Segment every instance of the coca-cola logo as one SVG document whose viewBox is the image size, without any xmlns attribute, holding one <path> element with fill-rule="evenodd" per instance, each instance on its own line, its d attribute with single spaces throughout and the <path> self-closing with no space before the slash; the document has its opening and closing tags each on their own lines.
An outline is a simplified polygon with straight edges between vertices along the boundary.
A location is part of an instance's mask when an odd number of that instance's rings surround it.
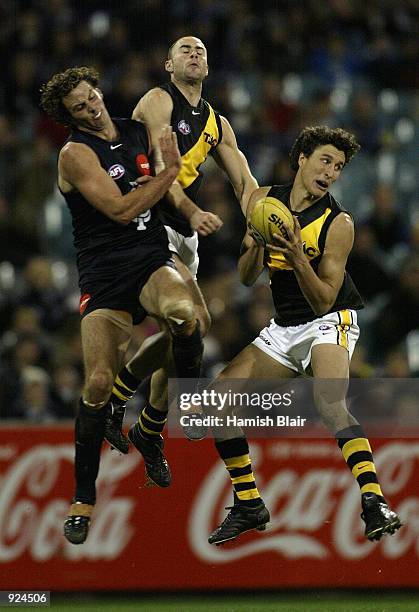
<svg viewBox="0 0 419 612">
<path fill-rule="evenodd" d="M 375 461 L 383 490 L 389 499 L 405 491 L 406 495 L 395 508 L 404 522 L 404 527 L 391 537 L 384 537 L 376 546 L 364 538 L 364 524 L 360 518 L 360 500 L 359 489 L 341 456 L 332 457 L 337 451 L 333 443 L 301 443 L 301 450 L 295 442 L 292 446 L 286 440 L 275 444 L 273 457 L 288 456 L 290 449 L 294 454 L 307 457 L 311 452 L 315 457 L 317 445 L 320 458 L 328 450 L 331 466 L 308 469 L 301 475 L 289 466 L 279 469 L 269 481 L 265 481 L 258 473 L 264 461 L 269 461 L 269 447 L 252 444 L 251 453 L 259 487 L 265 502 L 271 513 L 271 522 L 266 532 L 253 538 L 244 536 L 236 541 L 234 547 L 216 547 L 208 544 L 207 536 L 226 516 L 225 506 L 231 506 L 232 495 L 224 465 L 219 460 L 208 473 L 194 499 L 188 523 L 188 536 L 191 548 L 202 561 L 221 564 L 269 551 L 291 560 L 306 558 L 321 560 L 338 556 L 346 560 L 359 560 L 368 556 L 379 546 L 384 557 L 388 559 L 400 558 L 412 547 L 418 557 L 419 525 L 419 498 L 413 495 L 411 486 L 415 479 L 415 464 L 419 458 L 419 443 L 396 441 L 387 443 L 375 453 Z M 330 530 L 330 538 L 319 535 L 326 525 Z"/>
<path fill-rule="evenodd" d="M 73 463 L 74 449 L 73 444 L 35 445 L 15 458 L 8 469 L 2 474 L 0 493 L 0 563 L 9 562 L 27 552 L 36 561 L 46 561 L 54 557 L 60 550 L 68 559 L 111 560 L 119 556 L 133 536 L 134 528 L 131 522 L 133 517 L 135 501 L 132 497 L 118 496 L 116 490 L 118 483 L 136 469 L 141 459 L 138 453 L 129 454 L 122 462 L 118 454 L 105 450 L 102 455 L 100 472 L 98 480 L 98 501 L 87 541 L 83 546 L 73 546 L 64 539 L 62 533 L 63 522 L 69 508 L 69 499 L 54 497 L 54 489 L 62 477 L 63 463 Z M 3 453 L 10 461 L 17 452 L 9 446 L 3 447 Z"/>
<path fill-rule="evenodd" d="M 378 543 L 370 543 L 365 539 L 357 486 L 333 440 L 260 440 L 250 448 L 259 488 L 272 515 L 269 529 L 262 534 L 245 534 L 232 545 L 217 548 L 208 544 L 207 536 L 223 519 L 232 500 L 231 485 L 223 463 L 214 457 L 212 466 L 206 454 L 192 475 L 185 478 L 185 469 L 199 453 L 185 457 L 185 442 L 168 440 L 168 454 L 176 479 L 169 490 L 137 491 L 145 473 L 141 456 L 134 451 L 123 457 L 105 447 L 102 454 L 96 507 L 88 538 L 82 546 L 72 546 L 62 536 L 62 527 L 72 493 L 74 448 L 68 430 L 65 439 L 61 430 L 49 435 L 47 430 L 43 434 L 29 432 L 19 437 L 9 434 L 3 436 L 4 444 L 0 446 L 0 566 L 3 571 L 3 588 L 39 586 L 58 586 L 63 590 L 74 587 L 73 569 L 83 576 L 84 586 L 124 588 L 130 579 L 130 588 L 156 588 L 155 567 L 163 551 L 170 568 L 158 577 L 166 587 L 170 579 L 181 581 L 184 573 L 179 564 L 192 564 L 188 585 L 199 587 L 212 571 L 223 573 L 228 563 L 238 580 L 248 566 L 248 557 L 257 562 L 255 584 L 266 577 L 265 567 L 272 562 L 272 552 L 281 565 L 283 561 L 293 569 L 304 563 L 327 572 L 338 562 L 347 569 L 346 584 L 352 579 L 353 568 L 368 567 L 377 562 L 399 581 L 404 579 L 404 567 L 414 567 L 419 555 L 419 501 L 417 492 L 419 441 L 387 441 L 374 453 L 382 488 L 405 524 L 393 537 L 386 536 Z M 144 572 L 125 571 L 141 561 Z M 11 573 L 14 562 L 28 574 Z M 157 532 L 162 548 L 154 547 Z M 379 580 L 379 576 L 370 574 L 370 581 Z M 179 560 L 178 568 L 173 567 L 173 559 Z M 295 582 L 308 580 L 296 575 Z M 104 578 L 104 562 L 108 573 Z M 39 443 L 42 438 L 50 444 Z M 407 580 L 415 580 L 413 573 Z"/>
</svg>

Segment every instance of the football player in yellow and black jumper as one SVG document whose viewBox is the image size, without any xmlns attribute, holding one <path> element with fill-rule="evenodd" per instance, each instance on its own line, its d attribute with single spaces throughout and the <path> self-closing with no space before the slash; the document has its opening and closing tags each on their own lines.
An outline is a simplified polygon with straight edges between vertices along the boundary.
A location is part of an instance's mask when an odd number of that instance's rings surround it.
<svg viewBox="0 0 419 612">
<path fill-rule="evenodd" d="M 202 98 L 202 84 L 208 73 L 207 51 L 203 42 L 194 36 L 187 36 L 179 39 L 170 47 L 164 69 L 170 74 L 170 81 L 149 91 L 140 99 L 133 113 L 133 118 L 144 122 L 150 132 L 157 172 L 164 168 L 158 145 L 158 135 L 163 124 L 170 124 L 177 136 L 182 159 L 182 167 L 177 179 L 159 207 L 159 213 L 168 233 L 169 245 L 179 271 L 191 290 L 202 335 L 206 334 L 210 325 L 210 315 L 196 281 L 198 266 L 198 234 L 205 236 L 219 229 L 222 223 L 218 216 L 199 208 L 195 201 L 202 180 L 201 165 L 210 154 L 228 177 L 245 216 L 250 194 L 257 188 L 257 183 L 250 171 L 246 158 L 238 148 L 234 133 L 227 119 L 217 113 L 207 101 Z M 132 397 L 140 382 L 141 376 L 140 371 L 143 360 L 161 359 L 167 349 L 168 335 L 161 333 L 141 348 L 119 374 L 115 382 L 112 399 L 115 414 L 107 422 L 105 437 L 112 445 L 123 452 L 127 452 L 127 445 L 120 433 L 125 409 L 125 402 Z M 167 367 L 153 374 L 149 400 L 134 427 L 134 434 L 153 440 L 160 436 L 167 418 L 167 406 L 166 393 L 168 372 Z M 184 426 L 184 434 L 191 439 L 199 439 L 205 435 L 205 427 Z"/>
<path fill-rule="evenodd" d="M 246 285 L 253 285 L 264 268 L 268 269 L 276 314 L 270 325 L 225 368 L 217 379 L 292 378 L 309 372 L 314 378 L 314 401 L 323 421 L 335 436 L 344 458 L 360 487 L 365 534 L 370 540 L 379 540 L 384 533 L 394 533 L 401 525 L 399 518 L 387 505 L 378 481 L 370 445 L 360 424 L 347 410 L 345 399 L 351 357 L 358 337 L 357 310 L 363 307 L 361 298 L 352 280 L 345 270 L 346 262 L 353 245 L 354 227 L 352 216 L 346 212 L 328 191 L 339 177 L 343 169 L 360 148 L 353 135 L 339 128 L 318 126 L 302 129 L 290 152 L 291 167 L 296 173 L 293 184 L 258 188 L 250 199 L 248 216 L 258 200 L 266 196 L 272 196 L 282 201 L 294 215 L 294 228 L 285 225 L 288 240 L 275 233 L 275 245 L 258 246 L 250 226 L 243 241 L 238 267 L 241 280 Z M 224 521 L 209 537 L 210 544 L 221 544 L 250 529 L 263 529 L 270 517 L 257 489 L 251 466 L 248 443 L 242 432 L 238 430 L 234 435 L 222 433 L 227 439 L 217 438 L 216 447 L 230 475 L 234 492 L 234 505 Z M 325 379 L 337 379 L 339 386 L 328 384 Z"/>
<path fill-rule="evenodd" d="M 166 168 L 153 178 L 148 164 L 149 140 L 146 126 L 131 119 L 111 119 L 98 86 L 99 74 L 92 68 L 78 67 L 56 74 L 42 89 L 41 107 L 56 121 L 70 127 L 71 134 L 58 155 L 58 184 L 72 215 L 80 291 L 81 334 L 84 368 L 84 384 L 75 427 L 75 494 L 64 527 L 65 537 L 74 544 L 83 543 L 88 535 L 90 519 L 96 500 L 96 483 L 109 399 L 115 378 L 124 363 L 125 354 L 140 307 L 165 323 L 171 334 L 177 375 L 181 377 L 195 367 L 195 376 L 199 375 L 196 364 L 202 351 L 202 340 L 193 301 L 188 288 L 175 266 L 168 247 L 167 234 L 154 206 L 172 185 L 182 165 L 176 137 L 168 124 L 162 131 L 158 142 Z M 162 440 L 136 442 L 144 456 L 147 473 L 153 479 L 159 479 L 161 486 L 170 485 L 170 471 L 162 451 Z"/>
</svg>

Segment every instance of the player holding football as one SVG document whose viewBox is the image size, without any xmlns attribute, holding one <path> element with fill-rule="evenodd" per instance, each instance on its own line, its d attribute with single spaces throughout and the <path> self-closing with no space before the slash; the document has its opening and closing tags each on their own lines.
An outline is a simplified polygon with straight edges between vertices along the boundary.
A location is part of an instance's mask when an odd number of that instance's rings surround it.
<svg viewBox="0 0 419 612">
<path fill-rule="evenodd" d="M 245 157 L 238 148 L 234 133 L 227 119 L 219 115 L 202 96 L 202 84 L 208 73 L 207 51 L 202 41 L 194 36 L 187 36 L 179 39 L 170 47 L 164 69 L 170 74 L 170 81 L 149 91 L 140 99 L 133 113 L 133 118 L 144 122 L 150 132 L 157 172 L 163 171 L 164 167 L 158 142 L 158 138 L 162 125 L 169 124 L 177 135 L 182 161 L 182 168 L 164 200 L 159 206 L 160 216 L 166 228 L 169 240 L 169 247 L 175 260 L 177 268 L 189 287 L 192 295 L 202 335 L 207 333 L 210 323 L 210 316 L 196 280 L 199 260 L 198 255 L 198 234 L 205 236 L 219 229 L 222 223 L 218 216 L 200 209 L 195 202 L 202 178 L 199 168 L 210 154 L 221 169 L 225 170 L 245 216 L 250 196 L 258 186 L 251 173 Z M 142 348 L 121 371 L 116 379 L 111 400 L 114 408 L 113 414 L 107 421 L 105 438 L 115 447 L 124 452 L 128 452 L 128 445 L 121 431 L 126 401 L 132 397 L 140 383 L 140 365 L 152 353 L 160 358 L 167 352 L 168 336 L 161 333 L 147 344 L 148 354 Z M 152 442 L 159 440 L 167 418 L 167 403 L 165 390 L 167 385 L 167 368 L 160 370 L 153 375 L 150 396 L 138 420 L 130 432 L 131 439 L 145 438 Z M 184 433 L 191 439 L 199 439 L 205 435 L 205 427 L 184 427 Z"/>
<path fill-rule="evenodd" d="M 352 218 L 329 193 L 329 189 L 339 177 L 343 169 L 360 148 L 353 135 L 339 128 L 307 127 L 299 135 L 290 151 L 290 164 L 296 174 L 293 184 L 258 188 L 252 196 L 249 204 L 248 219 L 256 202 L 267 195 L 282 201 L 294 214 L 294 227 L 286 226 L 288 240 L 275 233 L 275 244 L 268 244 L 266 249 L 256 243 L 249 228 L 243 242 L 238 267 L 241 280 L 246 285 L 252 285 L 266 266 L 269 272 L 276 314 L 270 325 L 227 366 L 216 380 L 231 379 L 292 378 L 308 372 L 314 376 L 315 402 L 323 421 L 335 436 L 344 458 L 360 487 L 365 534 L 369 540 L 379 540 L 384 533 L 394 533 L 401 525 L 400 519 L 388 506 L 379 485 L 370 445 L 360 425 L 347 409 L 345 401 L 350 361 L 359 333 L 356 311 L 363 307 L 361 298 L 344 267 L 353 244 L 354 227 Z M 225 520 L 209 537 L 210 544 L 219 544 L 233 539 L 248 529 L 263 529 L 270 517 L 257 489 L 251 466 L 248 444 L 242 431 L 233 437 L 217 438 L 216 447 L 229 472 L 234 490 L 234 504 Z M 330 385 L 330 379 L 337 379 L 338 385 Z"/>
</svg>

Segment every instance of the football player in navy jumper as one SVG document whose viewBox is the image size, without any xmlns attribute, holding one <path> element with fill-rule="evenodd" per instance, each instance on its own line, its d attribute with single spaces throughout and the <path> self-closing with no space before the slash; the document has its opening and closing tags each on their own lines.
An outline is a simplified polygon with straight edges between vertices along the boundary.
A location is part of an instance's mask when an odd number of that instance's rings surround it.
<svg viewBox="0 0 419 612">
<path fill-rule="evenodd" d="M 193 301 L 187 286 L 176 269 L 169 250 L 166 232 L 154 206 L 170 188 L 181 167 L 181 158 L 173 129 L 167 125 L 160 134 L 159 145 L 166 169 L 153 177 L 149 165 L 149 141 L 146 126 L 130 119 L 111 119 L 98 86 L 99 75 L 93 68 L 77 67 L 54 75 L 42 89 L 41 106 L 52 118 L 70 128 L 70 136 L 60 151 L 58 161 L 58 184 L 72 215 L 81 297 L 80 301 L 81 331 L 85 378 L 75 429 L 75 466 L 76 490 L 64 528 L 65 537 L 75 545 L 84 542 L 87 536 L 92 512 L 96 499 L 95 483 L 98 472 L 108 402 L 116 375 L 122 366 L 134 323 L 147 312 L 164 322 L 171 335 L 175 365 L 179 377 L 199 375 L 199 358 L 202 353 L 202 341 Z M 131 440 L 143 455 L 148 476 L 163 486 L 170 484 L 170 470 L 162 452 L 163 439 L 157 435 L 152 441 L 132 435 Z M 151 375 L 150 369 L 144 369 L 143 376 Z"/>
</svg>

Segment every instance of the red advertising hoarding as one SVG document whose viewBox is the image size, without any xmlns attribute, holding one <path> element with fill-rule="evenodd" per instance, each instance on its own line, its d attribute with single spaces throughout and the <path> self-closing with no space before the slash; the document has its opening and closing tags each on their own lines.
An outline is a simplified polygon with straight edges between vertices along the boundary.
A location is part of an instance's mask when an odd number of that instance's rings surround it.
<svg viewBox="0 0 419 612">
<path fill-rule="evenodd" d="M 62 525 L 73 489 L 73 461 L 72 427 L 3 427 L 0 432 L 0 590 L 51 590 L 196 589 L 317 587 L 418 587 L 419 525 L 419 438 L 374 440 L 376 462 L 383 489 L 405 524 L 393 537 L 386 536 L 378 543 L 368 542 L 363 535 L 358 488 L 332 439 L 282 439 L 256 440 L 251 447 L 257 482 L 273 518 L 266 532 L 245 534 L 233 544 L 216 547 L 207 544 L 207 536 L 226 514 L 224 507 L 231 504 L 231 490 L 226 472 L 216 453 L 211 440 L 194 443 L 177 439 L 167 439 L 166 452 L 173 471 L 173 485 L 167 489 L 144 488 L 144 471 L 141 456 L 133 449 L 128 456 L 122 456 L 104 446 L 98 489 L 98 500 L 88 539 L 82 546 L 70 545 L 62 535 Z"/>
</svg>

